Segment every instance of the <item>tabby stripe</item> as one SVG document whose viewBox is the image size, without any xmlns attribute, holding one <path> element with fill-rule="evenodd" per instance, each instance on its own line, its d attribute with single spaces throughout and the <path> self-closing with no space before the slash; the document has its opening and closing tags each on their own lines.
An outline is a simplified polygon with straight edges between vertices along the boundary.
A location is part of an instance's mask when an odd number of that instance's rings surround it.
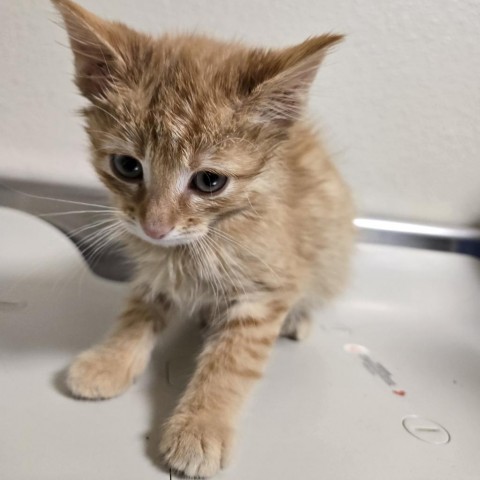
<svg viewBox="0 0 480 480">
<path fill-rule="evenodd" d="M 230 330 L 249 328 L 260 328 L 265 325 L 278 322 L 278 317 L 274 316 L 269 316 L 263 319 L 259 319 L 252 317 L 241 318 L 237 318 L 227 321 L 223 328 Z"/>
<path fill-rule="evenodd" d="M 253 346 L 255 349 L 255 345 L 262 346 L 271 346 L 277 339 L 279 334 L 276 332 L 273 334 L 265 332 L 260 331 L 256 332 L 259 335 L 253 335 L 253 332 L 249 332 L 249 334 L 240 335 L 240 332 L 236 333 L 233 333 L 227 337 L 227 333 L 224 334 L 222 340 L 230 349 L 237 348 L 240 342 L 243 346 L 243 348 L 254 345 Z"/>
<path fill-rule="evenodd" d="M 262 377 L 262 373 L 253 369 L 247 368 L 240 368 L 236 366 L 232 365 L 225 365 L 225 371 L 232 374 L 243 377 L 248 378 L 254 379 L 258 379 Z"/>
<path fill-rule="evenodd" d="M 266 360 L 268 356 L 268 352 L 266 352 L 263 350 L 261 351 L 258 349 L 253 348 L 247 345 L 243 347 L 243 351 L 248 354 L 251 358 L 257 360 L 262 361 Z"/>
<path fill-rule="evenodd" d="M 239 355 L 245 354 L 251 359 L 263 362 L 268 358 L 268 351 L 265 351 L 265 347 L 262 345 L 257 345 L 257 347 L 252 346 L 250 341 L 251 337 L 244 337 L 239 339 L 235 336 L 231 336 L 224 339 L 225 347 L 230 353 L 231 355 L 235 354 L 233 352 L 237 351 Z M 239 341 L 242 341 L 241 345 L 239 345 Z"/>
<path fill-rule="evenodd" d="M 273 335 L 260 337 L 248 337 L 248 344 L 252 345 L 253 344 L 257 345 L 270 346 L 277 340 L 278 336 L 277 334 Z"/>
</svg>

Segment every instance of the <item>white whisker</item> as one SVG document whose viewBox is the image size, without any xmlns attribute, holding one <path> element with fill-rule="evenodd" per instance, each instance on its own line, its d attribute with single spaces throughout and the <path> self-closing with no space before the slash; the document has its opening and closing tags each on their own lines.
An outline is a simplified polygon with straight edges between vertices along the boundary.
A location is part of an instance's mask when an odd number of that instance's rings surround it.
<svg viewBox="0 0 480 480">
<path fill-rule="evenodd" d="M 215 308 L 214 315 L 216 315 L 219 307 L 220 294 L 220 290 L 221 286 L 213 270 L 213 263 L 208 251 L 207 251 L 201 238 L 197 245 L 201 251 L 203 255 L 197 255 L 198 260 L 200 264 L 201 268 L 203 268 L 205 272 L 205 276 L 207 280 L 210 279 L 212 288 L 214 290 L 215 304 Z M 206 264 L 203 263 L 204 258 L 206 260 Z"/>
<path fill-rule="evenodd" d="M 116 210 L 112 209 L 110 210 L 81 210 L 65 212 L 59 212 L 49 213 L 39 214 L 36 216 L 43 217 L 49 217 L 62 216 L 74 214 L 85 214 L 89 213 L 102 214 L 110 214 Z"/>
<path fill-rule="evenodd" d="M 117 219 L 113 218 L 108 218 L 110 219 L 105 219 L 85 225 L 79 227 L 73 230 L 68 232 L 68 235 L 71 237 L 75 236 L 79 234 L 84 231 L 94 228 L 99 227 L 107 223 L 111 223 L 117 221 Z"/>
<path fill-rule="evenodd" d="M 244 285 L 237 273 L 233 267 L 232 259 L 226 263 L 232 266 L 232 268 L 229 273 L 226 266 L 224 265 L 224 259 L 221 253 L 223 249 L 218 244 L 213 238 L 207 236 L 205 239 L 210 245 L 212 250 L 216 253 L 219 259 L 219 263 L 226 276 L 227 276 L 232 286 L 237 290 L 240 288 L 242 289 L 245 296 L 246 296 L 246 293 Z M 233 279 L 230 273 L 235 277 L 235 279 Z"/>
<path fill-rule="evenodd" d="M 221 231 L 214 227 L 210 227 L 210 230 L 215 234 L 226 241 L 232 244 L 237 246 L 246 252 L 254 258 L 260 262 L 266 267 L 275 275 L 278 280 L 279 278 L 277 272 L 260 257 L 251 250 L 246 246 L 235 239 L 226 233 Z"/>
<path fill-rule="evenodd" d="M 112 211 L 116 209 L 107 205 L 103 205 L 83 202 L 55 198 L 53 197 L 49 197 L 32 194 L 18 190 L 7 185 L 1 182 L 0 181 L 0 186 L 1 186 L 13 192 L 32 198 L 51 201 L 56 201 L 62 203 L 74 204 L 79 205 L 96 207 L 104 209 L 108 209 L 112 208 Z"/>
</svg>

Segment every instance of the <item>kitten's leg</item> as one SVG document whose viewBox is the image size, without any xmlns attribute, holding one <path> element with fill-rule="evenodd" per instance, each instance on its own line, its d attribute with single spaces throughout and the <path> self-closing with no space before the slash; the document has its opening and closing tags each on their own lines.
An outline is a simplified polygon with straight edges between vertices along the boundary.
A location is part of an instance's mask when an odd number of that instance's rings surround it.
<svg viewBox="0 0 480 480">
<path fill-rule="evenodd" d="M 312 320 L 309 308 L 304 303 L 297 303 L 289 312 L 282 326 L 281 335 L 290 339 L 300 341 L 306 339 L 310 334 L 312 326 Z"/>
<path fill-rule="evenodd" d="M 260 378 L 289 307 L 282 302 L 273 300 L 262 304 L 240 303 L 234 306 L 228 314 L 226 321 L 215 330 L 207 341 L 199 358 L 197 368 L 180 403 L 167 423 L 163 433 L 160 449 L 170 467 L 192 477 L 207 477 L 216 473 L 227 461 L 232 442 L 236 417 L 250 390 L 256 380 Z"/>
<path fill-rule="evenodd" d="M 156 334 L 164 325 L 163 317 L 153 307 L 136 298 L 132 298 L 120 319 L 119 325 L 102 343 L 84 352 L 78 356 L 69 369 L 67 377 L 67 384 L 71 392 L 76 396 L 88 399 L 106 399 L 117 395 L 126 390 L 137 376 L 145 369 L 155 342 Z"/>
</svg>

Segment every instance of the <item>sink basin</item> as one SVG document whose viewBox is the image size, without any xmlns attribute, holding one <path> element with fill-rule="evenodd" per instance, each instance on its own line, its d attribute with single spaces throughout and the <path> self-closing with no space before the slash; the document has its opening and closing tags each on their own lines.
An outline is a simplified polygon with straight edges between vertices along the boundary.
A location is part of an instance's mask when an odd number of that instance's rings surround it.
<svg viewBox="0 0 480 480">
<path fill-rule="evenodd" d="M 245 409 L 232 465 L 217 478 L 243 480 L 300 479 L 383 480 L 475 480 L 480 473 L 480 264 L 476 259 L 458 254 L 370 244 L 358 244 L 350 287 L 338 301 L 318 313 L 312 336 L 302 344 L 280 339 L 265 375 Z M 75 354 L 98 341 L 112 325 L 121 308 L 128 285 L 94 275 L 75 245 L 61 232 L 37 217 L 12 209 L 0 208 L 0 386 L 0 477 L 10 480 L 94 479 L 169 479 L 172 474 L 163 468 L 157 454 L 158 428 L 172 409 L 189 376 L 200 341 L 195 326 L 181 325 L 159 343 L 147 372 L 120 398 L 99 402 L 72 400 L 64 386 L 64 370 Z"/>
</svg>

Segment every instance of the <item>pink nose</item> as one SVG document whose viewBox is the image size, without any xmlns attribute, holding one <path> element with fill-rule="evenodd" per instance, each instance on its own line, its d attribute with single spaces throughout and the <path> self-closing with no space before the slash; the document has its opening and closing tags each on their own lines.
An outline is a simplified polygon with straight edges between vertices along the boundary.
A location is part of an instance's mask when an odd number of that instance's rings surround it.
<svg viewBox="0 0 480 480">
<path fill-rule="evenodd" d="M 143 224 L 142 226 L 144 231 L 146 235 L 153 239 L 161 239 L 165 237 L 173 228 L 173 227 L 169 225 L 159 224 Z"/>
</svg>

